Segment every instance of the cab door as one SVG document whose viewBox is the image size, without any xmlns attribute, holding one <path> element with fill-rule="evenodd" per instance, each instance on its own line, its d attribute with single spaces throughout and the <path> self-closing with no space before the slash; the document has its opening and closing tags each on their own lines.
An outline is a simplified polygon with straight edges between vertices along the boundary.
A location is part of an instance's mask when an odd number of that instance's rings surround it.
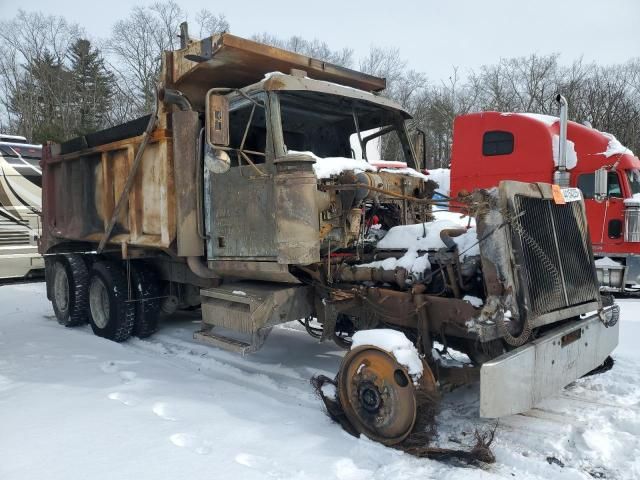
<svg viewBox="0 0 640 480">
<path fill-rule="evenodd" d="M 578 176 L 577 186 L 583 193 L 588 219 L 594 254 L 602 252 L 608 253 L 611 246 L 624 244 L 624 202 L 621 179 L 618 171 L 609 171 L 607 178 L 607 198 L 603 201 L 595 201 L 594 196 L 595 173 L 585 173 Z"/>
<path fill-rule="evenodd" d="M 229 147 L 228 151 L 231 161 L 231 166 L 227 172 L 219 174 L 205 173 L 205 191 L 206 225 L 209 236 L 208 245 L 208 258 L 212 260 L 274 260 L 277 256 L 276 231 L 275 225 L 273 177 L 273 150 L 269 123 L 267 95 L 262 93 L 248 99 L 240 96 L 231 102 L 229 113 Z"/>
</svg>

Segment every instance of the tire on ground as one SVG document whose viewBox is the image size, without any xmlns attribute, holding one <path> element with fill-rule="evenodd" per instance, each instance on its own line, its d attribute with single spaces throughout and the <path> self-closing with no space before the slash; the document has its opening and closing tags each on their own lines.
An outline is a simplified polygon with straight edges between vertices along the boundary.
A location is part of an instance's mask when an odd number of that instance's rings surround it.
<svg viewBox="0 0 640 480">
<path fill-rule="evenodd" d="M 115 261 L 97 261 L 92 267 L 89 285 L 89 306 L 91 327 L 95 335 L 118 342 L 123 342 L 131 336 L 133 330 L 135 318 L 135 302 L 130 302 L 128 294 L 128 284 L 125 270 Z"/>
<path fill-rule="evenodd" d="M 58 323 L 67 327 L 79 326 L 88 322 L 88 296 L 89 272 L 84 261 L 80 255 L 74 254 L 65 254 L 55 257 L 51 271 L 51 301 Z"/>
<path fill-rule="evenodd" d="M 161 305 L 161 286 L 156 272 L 148 265 L 141 261 L 131 262 L 131 277 L 133 294 L 136 300 L 135 305 L 136 312 L 133 333 L 136 337 L 143 338 L 148 337 L 157 331 Z"/>
</svg>

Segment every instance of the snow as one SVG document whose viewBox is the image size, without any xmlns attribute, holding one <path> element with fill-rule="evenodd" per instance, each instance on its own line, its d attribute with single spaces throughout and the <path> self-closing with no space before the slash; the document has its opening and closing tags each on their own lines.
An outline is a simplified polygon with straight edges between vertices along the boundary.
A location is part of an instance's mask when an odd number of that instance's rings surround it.
<svg viewBox="0 0 640 480">
<path fill-rule="evenodd" d="M 319 157 L 312 152 L 308 151 L 299 151 L 289 150 L 289 154 L 299 154 L 308 155 L 315 159 L 313 167 L 315 175 L 319 179 L 327 179 L 335 175 L 338 175 L 344 171 L 352 170 L 358 172 L 366 171 L 379 172 L 377 171 L 401 175 L 406 175 L 427 180 L 432 178 L 419 172 L 414 169 L 406 167 L 404 168 L 381 168 L 379 169 L 368 161 L 363 159 L 356 159 L 345 157 Z M 373 160 L 375 162 L 384 165 L 385 161 Z"/>
<path fill-rule="evenodd" d="M 444 248 L 445 246 L 440 237 L 440 233 L 443 229 L 452 228 L 459 228 L 459 224 L 453 221 L 446 219 L 426 223 L 407 225 L 402 225 L 391 228 L 383 239 L 378 242 L 377 249 L 387 249 L 391 250 L 402 249 L 422 251 Z"/>
<path fill-rule="evenodd" d="M 416 348 L 410 340 L 400 331 L 389 329 L 375 329 L 373 330 L 362 330 L 355 333 L 352 338 L 353 341 L 351 349 L 367 345 L 374 346 L 393 354 L 398 363 L 406 367 L 408 372 L 416 382 L 422 376 L 423 370 L 423 364 Z"/>
<path fill-rule="evenodd" d="M 622 264 L 616 261 L 615 261 L 608 257 L 605 257 L 595 260 L 595 265 L 598 267 L 620 267 L 623 265 Z"/>
<path fill-rule="evenodd" d="M 431 268 L 427 253 L 426 255 L 418 256 L 416 249 L 409 249 L 401 258 L 397 259 L 392 257 L 364 264 L 357 265 L 358 268 L 366 267 L 371 268 L 380 268 L 384 270 L 394 270 L 397 268 L 403 268 L 410 272 L 422 273 Z"/>
<path fill-rule="evenodd" d="M 314 173 L 318 179 L 327 179 L 334 175 L 338 175 L 344 171 L 352 170 L 355 171 L 378 171 L 375 167 L 369 164 L 366 160 L 341 157 L 326 157 L 324 158 L 316 156 L 313 152 L 307 151 L 302 152 L 290 150 L 289 154 L 301 154 L 308 155 L 314 158 L 315 162 L 313 165 Z"/>
<path fill-rule="evenodd" d="M 381 250 L 406 250 L 413 252 L 439 249 L 446 247 L 440 236 L 440 232 L 445 229 L 466 227 L 465 219 L 452 212 L 441 212 L 442 218 L 429 222 L 418 224 L 396 226 L 390 229 L 383 239 L 377 243 L 377 248 Z M 480 251 L 477 236 L 476 228 L 469 228 L 464 234 L 452 238 L 457 245 L 463 261 L 468 256 L 479 255 Z M 384 265 L 380 264 L 381 267 L 386 269 Z"/>
<path fill-rule="evenodd" d="M 264 75 L 263 80 L 268 80 L 273 77 L 276 76 L 283 75 L 285 74 L 279 71 L 271 71 L 273 72 L 269 72 Z"/>
<path fill-rule="evenodd" d="M 599 132 L 609 140 L 606 151 L 599 153 L 608 158 L 614 155 L 621 155 L 625 154 L 634 155 L 632 151 L 620 143 L 614 135 L 604 132 Z"/>
<path fill-rule="evenodd" d="M 382 144 L 381 142 L 382 136 L 369 140 L 366 144 L 367 161 L 379 161 L 381 158 L 381 152 Z M 356 159 L 363 159 L 362 149 L 356 132 L 349 137 L 350 145 Z M 370 130 L 360 131 L 360 138 L 364 139 L 368 136 L 378 132 L 381 128 L 375 128 Z"/>
<path fill-rule="evenodd" d="M 549 115 L 534 113 L 512 113 L 506 112 L 501 114 L 501 116 L 510 116 L 514 115 L 527 117 L 542 123 L 550 127 L 555 123 L 559 121 L 559 117 Z"/>
<path fill-rule="evenodd" d="M 566 168 L 569 170 L 573 169 L 577 164 L 578 159 L 577 154 L 575 150 L 575 145 L 573 141 L 567 139 L 566 164 Z M 557 135 L 553 135 L 552 139 L 552 143 L 553 157 L 555 166 L 559 166 L 559 147 L 560 137 Z"/>
<path fill-rule="evenodd" d="M 245 296 L 247 295 L 246 292 L 238 290 L 234 290 L 233 292 L 232 290 L 232 294 L 241 296 Z"/>
<path fill-rule="evenodd" d="M 450 169 L 438 168 L 440 169 L 430 169 L 428 172 L 428 178 L 435 181 L 439 185 L 438 192 L 449 197 L 450 193 Z"/>
<path fill-rule="evenodd" d="M 474 217 L 470 217 L 462 213 L 458 212 L 454 212 L 446 210 L 437 210 L 432 212 L 436 220 L 448 220 L 455 223 L 461 227 L 475 227 L 476 223 Z"/>
<path fill-rule="evenodd" d="M 422 179 L 426 181 L 432 179 L 431 177 L 415 170 L 411 168 L 406 167 L 404 168 L 382 168 L 378 171 L 383 172 L 398 174 L 411 176 Z"/>
<path fill-rule="evenodd" d="M 318 157 L 313 152 L 307 151 L 301 152 L 290 150 L 289 153 L 294 154 L 301 154 L 308 155 L 314 158 L 315 162 L 313 166 L 314 172 L 318 179 L 327 179 L 334 175 L 338 175 L 344 171 L 352 170 L 357 172 L 368 171 L 377 172 L 378 168 L 371 164 L 367 160 L 342 157 Z M 411 168 L 384 168 L 379 171 L 397 174 L 408 175 L 428 180 L 429 179 L 426 175 L 422 174 Z"/>
<path fill-rule="evenodd" d="M 106 480 L 133 478 L 141 480 L 268 478 L 308 480 L 341 479 L 456 479 L 585 480 L 595 478 L 634 480 L 640 478 L 640 314 L 640 300 L 621 299 L 621 343 L 614 353 L 615 367 L 606 373 L 580 379 L 529 412 L 500 419 L 492 447 L 498 462 L 483 468 L 470 468 L 413 457 L 363 438 L 352 438 L 327 418 L 308 380 L 314 372 L 334 376 L 344 352 L 330 342 L 318 343 L 294 323 L 276 327 L 261 351 L 245 357 L 196 343 L 191 334 L 200 327 L 194 314 L 176 315 L 161 324 L 161 330 L 151 338 L 118 344 L 93 336 L 89 327 L 65 328 L 56 323 L 42 283 L 0 286 L 0 477 L 4 480 L 72 480 L 79 479 Z M 460 449 L 474 445 L 473 429 L 491 429 L 496 422 L 478 418 L 479 391 L 474 384 L 444 395 L 438 422 L 437 446 Z M 547 458 L 557 458 L 565 467 L 560 466 Z"/>
<path fill-rule="evenodd" d="M 482 306 L 483 304 L 483 300 L 477 297 L 469 295 L 464 295 L 463 300 L 468 302 L 472 305 L 477 308 Z"/>
<path fill-rule="evenodd" d="M 640 193 L 636 193 L 631 196 L 632 197 L 626 198 L 624 199 L 624 203 L 625 205 L 636 206 L 640 206 Z"/>
<path fill-rule="evenodd" d="M 463 261 L 469 256 L 475 256 L 480 255 L 480 248 L 477 236 L 477 230 L 474 228 L 469 228 L 467 232 L 457 237 L 453 237 L 453 239 L 457 245 L 461 260 Z"/>
</svg>

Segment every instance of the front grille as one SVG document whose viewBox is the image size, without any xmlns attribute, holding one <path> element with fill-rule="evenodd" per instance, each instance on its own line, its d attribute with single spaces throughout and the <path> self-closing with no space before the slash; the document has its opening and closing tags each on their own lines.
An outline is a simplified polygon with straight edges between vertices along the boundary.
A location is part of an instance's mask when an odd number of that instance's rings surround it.
<svg viewBox="0 0 640 480">
<path fill-rule="evenodd" d="M 516 262 L 521 266 L 520 275 L 528 294 L 530 313 L 537 316 L 565 308 L 599 300 L 599 292 L 582 202 L 569 202 L 560 206 L 550 200 L 519 195 L 514 195 L 515 214 L 520 216 L 515 219 L 512 226 L 512 234 L 518 247 L 516 255 L 522 257 Z"/>
<path fill-rule="evenodd" d="M 8 220 L 0 218 L 0 246 L 30 245 L 30 239 L 29 230 L 25 227 Z"/>
</svg>

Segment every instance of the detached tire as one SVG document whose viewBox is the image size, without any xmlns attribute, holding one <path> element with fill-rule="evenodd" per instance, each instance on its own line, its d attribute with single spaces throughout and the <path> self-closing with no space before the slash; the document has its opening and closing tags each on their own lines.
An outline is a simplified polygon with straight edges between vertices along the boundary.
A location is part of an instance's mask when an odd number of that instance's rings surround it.
<svg viewBox="0 0 640 480">
<path fill-rule="evenodd" d="M 55 258 L 51 271 L 52 275 L 50 288 L 52 304 L 58 323 L 66 327 L 72 327 L 85 324 L 88 320 L 88 297 L 89 273 L 86 265 L 81 256 L 76 254 L 66 254 Z"/>
<path fill-rule="evenodd" d="M 135 305 L 135 321 L 133 334 L 139 338 L 146 338 L 157 331 L 161 305 L 161 289 L 157 274 L 153 269 L 143 262 L 131 262 L 131 272 L 132 288 L 136 300 Z"/>
<path fill-rule="evenodd" d="M 128 284 L 125 270 L 116 262 L 108 261 L 98 261 L 93 265 L 89 285 L 89 299 L 90 321 L 92 329 L 95 335 L 117 342 L 123 342 L 129 338 L 133 330 L 135 318 L 135 302 L 128 302 Z"/>
</svg>

